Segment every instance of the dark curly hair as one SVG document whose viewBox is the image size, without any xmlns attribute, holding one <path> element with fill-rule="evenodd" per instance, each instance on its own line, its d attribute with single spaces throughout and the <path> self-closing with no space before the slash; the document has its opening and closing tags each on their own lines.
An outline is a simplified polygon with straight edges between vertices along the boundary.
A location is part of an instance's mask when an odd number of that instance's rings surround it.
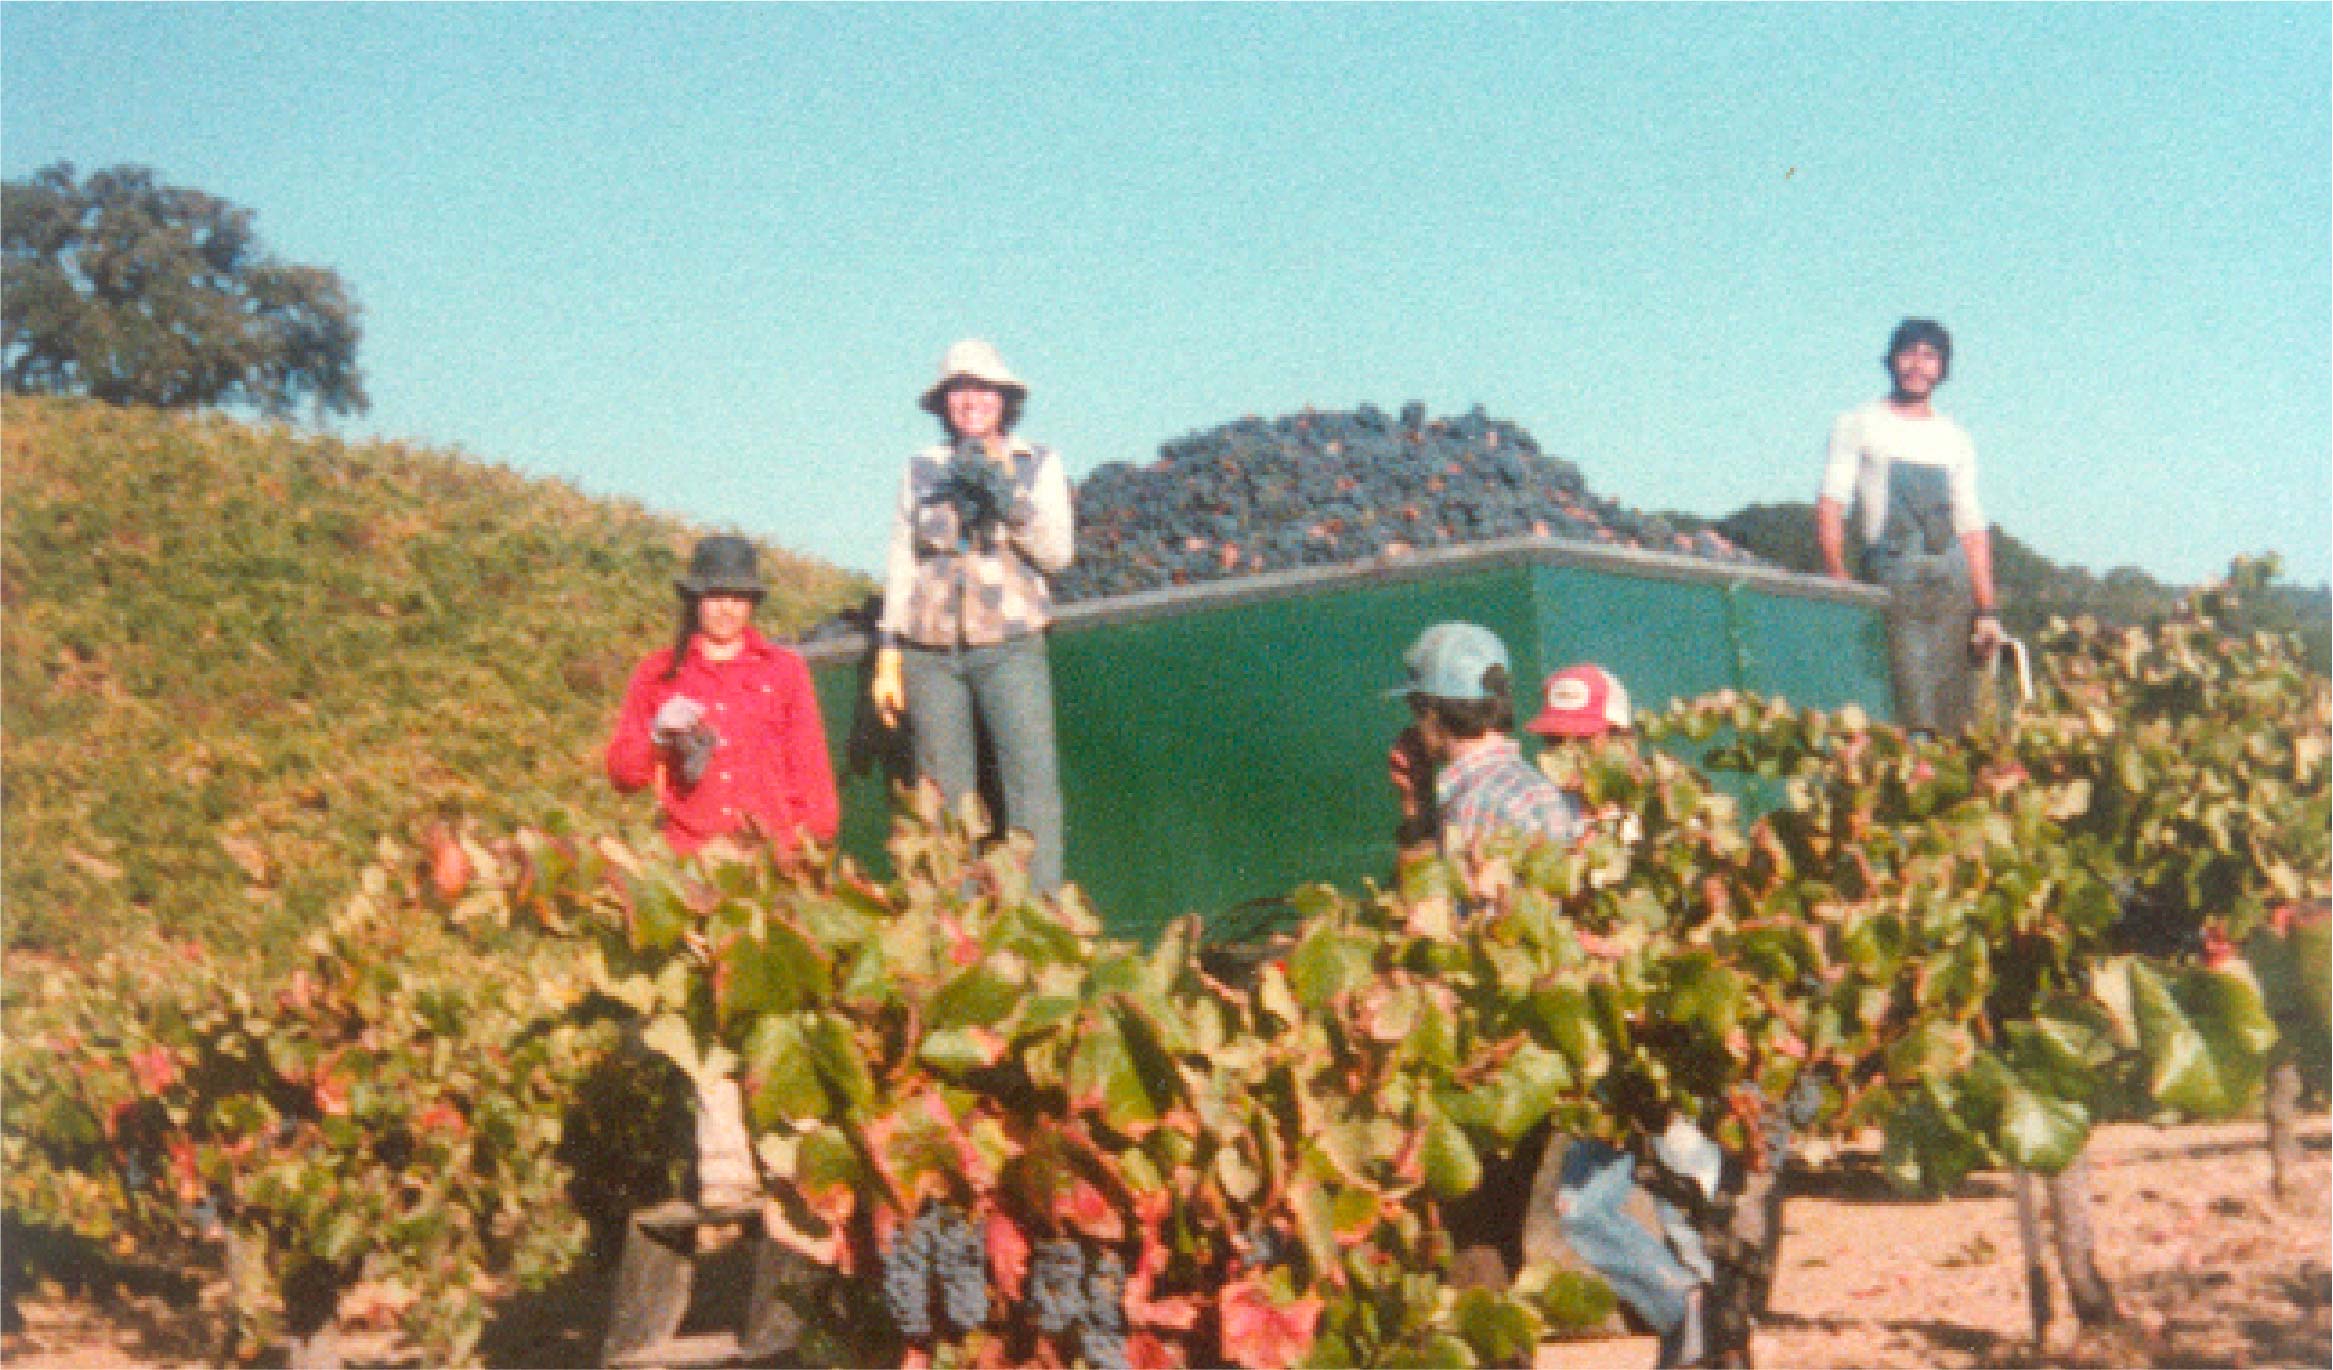
<svg viewBox="0 0 2333 1370">
<path fill-rule="evenodd" d="M 1948 331 L 1936 320 L 1925 318 L 1907 318 L 1902 320 L 1891 335 L 1882 364 L 1893 377 L 1893 359 L 1907 348 L 1923 343 L 1933 346 L 1938 352 L 1941 362 L 1939 382 L 1949 377 L 1952 357 L 1952 343 Z"/>
<path fill-rule="evenodd" d="M 1414 714 L 1421 716 L 1429 712 L 1437 716 L 1444 730 L 1459 740 L 1473 740 L 1493 731 L 1510 733 L 1515 729 L 1510 682 L 1505 667 L 1492 665 L 1484 672 L 1483 685 L 1489 697 L 1475 700 L 1456 700 L 1414 692 L 1407 697 Z"/>
</svg>

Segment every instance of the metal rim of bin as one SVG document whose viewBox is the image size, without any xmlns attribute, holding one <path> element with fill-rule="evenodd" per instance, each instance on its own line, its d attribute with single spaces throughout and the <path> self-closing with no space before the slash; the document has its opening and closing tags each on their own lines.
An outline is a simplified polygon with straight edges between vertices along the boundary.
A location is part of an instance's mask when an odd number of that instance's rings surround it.
<svg viewBox="0 0 2333 1370">
<path fill-rule="evenodd" d="M 1261 573 L 1076 602 L 1056 609 L 1053 631 L 1071 631 L 1172 616 L 1203 609 L 1299 595 L 1316 588 L 1324 590 L 1429 579 L 1455 569 L 1476 570 L 1515 565 L 1547 565 L 1616 572 L 1671 581 L 1718 584 L 1730 590 L 1752 588 L 1778 594 L 1886 609 L 1891 597 L 1886 588 L 1767 566 L 1714 563 L 1709 558 L 1641 549 L 1603 547 L 1524 535 L 1452 547 L 1418 550 L 1333 565 Z M 799 644 L 797 650 L 813 668 L 841 663 L 863 656 L 871 642 L 864 633 Z"/>
</svg>

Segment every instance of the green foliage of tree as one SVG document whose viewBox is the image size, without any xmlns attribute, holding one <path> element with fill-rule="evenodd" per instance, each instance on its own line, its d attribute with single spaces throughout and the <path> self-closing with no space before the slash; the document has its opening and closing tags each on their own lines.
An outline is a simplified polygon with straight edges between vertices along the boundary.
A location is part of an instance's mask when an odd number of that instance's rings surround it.
<svg viewBox="0 0 2333 1370">
<path fill-rule="evenodd" d="M 278 946 L 313 924 L 373 853 L 377 839 L 452 809 L 488 822 L 534 821 L 557 808 L 608 818 L 645 807 L 608 790 L 598 756 L 633 659 L 671 639 L 672 584 L 696 532 L 678 521 L 462 457 L 390 443 L 351 444 L 227 421 L 67 400 L 10 397 L 0 415 L 9 500 L 0 532 L 0 588 L 9 621 L 0 648 L 0 733 L 6 744 L 8 838 L 0 855 L 8 947 L 89 953 L 144 925 L 214 946 Z M 799 631 L 864 593 L 858 577 L 775 551 L 764 558 L 774 587 L 757 621 L 777 636 Z"/>
<path fill-rule="evenodd" d="M 1774 505 L 1753 504 L 1715 521 L 1712 526 L 1737 544 L 1784 569 L 1810 574 L 1820 574 L 1824 569 L 1815 529 L 1812 505 L 1788 502 Z"/>
<path fill-rule="evenodd" d="M 230 403 L 280 417 L 309 399 L 317 412 L 361 413 L 369 406 L 357 362 L 360 309 L 337 273 L 326 268 L 283 262 L 266 253 L 253 229 L 253 213 L 199 190 L 161 184 L 147 167 L 117 166 L 78 180 L 71 164 L 61 163 L 0 187 L 0 260 L 4 260 L 4 301 L 0 307 L 0 380 L 10 392 L 91 396 L 108 402 L 178 408 Z"/>
</svg>

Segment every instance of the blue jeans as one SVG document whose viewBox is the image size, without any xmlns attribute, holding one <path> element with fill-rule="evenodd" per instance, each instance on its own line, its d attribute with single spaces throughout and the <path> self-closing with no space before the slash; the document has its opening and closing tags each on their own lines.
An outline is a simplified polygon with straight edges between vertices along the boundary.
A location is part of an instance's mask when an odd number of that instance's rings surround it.
<svg viewBox="0 0 2333 1370">
<path fill-rule="evenodd" d="M 1058 775 L 1050 669 L 1044 638 L 1033 635 L 986 647 L 935 649 L 902 645 L 902 682 L 911 721 L 917 773 L 936 782 L 951 808 L 978 785 L 978 738 L 983 728 L 993 743 L 1004 812 L 996 821 L 1025 830 L 1036 840 L 1030 879 L 1040 893 L 1054 893 L 1063 882 L 1063 808 Z"/>
<path fill-rule="evenodd" d="M 1572 1140 L 1561 1162 L 1559 1200 L 1562 1233 L 1575 1253 L 1605 1279 L 1617 1295 L 1664 1336 L 1676 1330 L 1686 1317 L 1689 1291 L 1708 1280 L 1712 1269 L 1699 1235 L 1670 1203 L 1655 1200 L 1666 1242 L 1623 1211 L 1636 1183 L 1633 1157 L 1598 1140 Z"/>
</svg>

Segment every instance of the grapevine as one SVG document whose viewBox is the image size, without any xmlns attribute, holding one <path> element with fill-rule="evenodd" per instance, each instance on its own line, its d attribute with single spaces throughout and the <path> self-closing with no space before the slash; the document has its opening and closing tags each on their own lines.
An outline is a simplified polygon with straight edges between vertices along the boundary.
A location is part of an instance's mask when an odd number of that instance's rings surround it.
<svg viewBox="0 0 2333 1370">
<path fill-rule="evenodd" d="M 2255 980 L 2241 956 L 2297 946 L 2322 924 L 2290 911 L 2324 897 L 2327 690 L 2277 646 L 2174 625 L 2132 637 L 2071 625 L 2047 643 L 2048 696 L 2008 730 L 1927 742 L 1859 717 L 1735 695 L 1686 702 L 1653 724 L 1646 749 L 1607 748 L 1569 764 L 1591 805 L 1638 814 L 1642 836 L 1595 835 L 1575 849 L 1512 845 L 1412 870 L 1395 889 L 1295 891 L 1301 922 L 1285 953 L 1236 989 L 1206 974 L 1191 920 L 1146 949 L 1106 940 L 1080 893 L 1031 894 L 1019 845 L 986 846 L 926 788 L 897 819 L 888 883 L 839 858 L 676 861 L 620 841 L 532 831 L 464 848 L 474 876 L 457 924 L 413 856 L 392 851 L 300 967 L 256 986 L 236 967 L 126 960 L 12 995 L 6 1068 L 10 1211 L 96 1235 L 193 1246 L 223 1228 L 259 1251 L 275 1293 L 248 1306 L 248 1338 L 280 1336 L 281 1293 L 310 1280 L 405 1283 L 408 1332 L 439 1361 L 473 1354 L 488 1294 L 551 1277 L 581 1251 L 581 1224 L 559 1201 L 558 1126 L 622 1018 L 682 1073 L 737 1072 L 772 1191 L 770 1234 L 817 1270 L 808 1310 L 882 1306 L 889 1316 L 819 1326 L 838 1354 L 1102 1364 L 1495 1361 L 1601 1311 L 1543 1270 L 1503 1292 L 1449 1289 L 1446 1211 L 1506 1149 L 1543 1124 L 1647 1156 L 1677 1119 L 1698 1124 L 1727 1154 L 1721 1193 L 1681 1192 L 1728 1281 L 1754 1283 L 1758 1254 L 1730 1234 L 1748 1191 L 1806 1139 L 1882 1124 L 1894 1178 L 1932 1188 L 1979 1164 L 2059 1170 L 2119 1097 L 2189 1114 L 2223 1114 L 2255 1099 L 2279 1014 L 2309 1010 L 2306 960 Z M 2183 900 L 2199 948 L 2171 961 L 2133 955 L 2118 939 L 2127 891 Z M 1786 799 L 1749 824 L 1702 768 L 1765 774 Z M 1743 1326 L 1720 1319 L 1720 1347 L 1747 1348 Z"/>
</svg>

